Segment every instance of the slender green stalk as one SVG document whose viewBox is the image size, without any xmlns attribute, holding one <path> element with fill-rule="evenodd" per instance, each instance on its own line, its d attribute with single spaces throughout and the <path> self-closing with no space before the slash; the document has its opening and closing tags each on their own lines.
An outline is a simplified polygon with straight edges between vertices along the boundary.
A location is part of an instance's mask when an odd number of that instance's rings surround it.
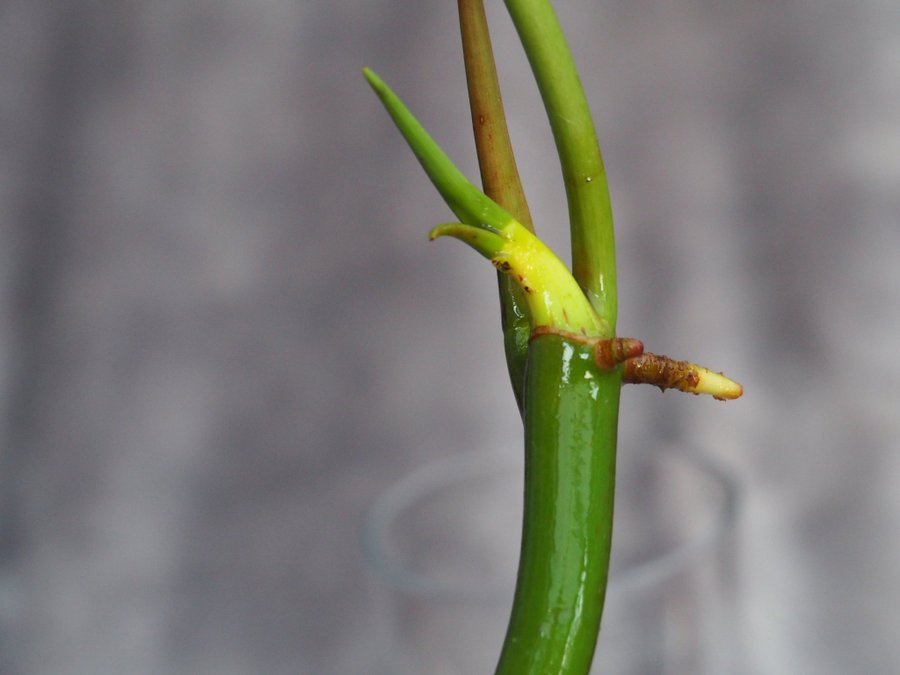
<svg viewBox="0 0 900 675">
<path fill-rule="evenodd" d="M 573 275 L 612 332 L 605 338 L 614 335 L 617 315 L 616 275 L 612 213 L 605 171 L 587 101 L 569 49 L 558 20 L 549 0 L 505 0 L 533 71 L 545 106 L 560 159 L 569 209 L 573 267 Z"/>
<path fill-rule="evenodd" d="M 527 229 L 534 231 L 531 215 L 519 175 L 509 135 L 485 12 L 482 0 L 458 0 L 463 51 L 474 134 L 482 182 L 485 194 L 509 211 Z"/>
<path fill-rule="evenodd" d="M 458 5 L 463 52 L 474 135 L 483 188 L 485 194 L 509 211 L 526 229 L 534 231 L 530 212 L 519 175 L 509 136 L 487 21 L 482 0 L 458 0 Z M 524 406 L 523 393 L 528 341 L 531 333 L 531 321 L 524 292 L 510 276 L 498 272 L 498 282 L 501 310 L 501 321 L 507 365 L 514 394 L 520 413 Z"/>
<path fill-rule="evenodd" d="M 615 467 L 616 419 L 620 389 L 619 373 L 598 371 L 590 348 L 557 335 L 547 334 L 532 339 L 526 381 L 525 432 L 525 496 L 522 547 L 513 611 L 497 673 L 503 675 L 522 675 L 587 673 L 592 660 L 604 602 L 611 538 Z"/>
</svg>

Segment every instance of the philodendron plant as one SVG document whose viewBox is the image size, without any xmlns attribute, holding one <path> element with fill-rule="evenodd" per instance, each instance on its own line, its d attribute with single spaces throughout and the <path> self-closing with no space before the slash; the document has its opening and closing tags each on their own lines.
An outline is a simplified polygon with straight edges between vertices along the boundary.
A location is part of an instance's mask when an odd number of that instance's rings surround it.
<svg viewBox="0 0 900 675">
<path fill-rule="evenodd" d="M 617 292 L 612 214 L 605 172 L 587 102 L 569 50 L 549 0 L 505 0 L 535 75 L 559 154 L 569 209 L 573 267 L 571 272 L 534 233 L 509 140 L 482 0 L 458 0 L 465 64 L 483 191 L 471 183 L 454 165 L 388 86 L 370 69 L 363 72 L 457 220 L 431 229 L 430 239 L 446 236 L 460 239 L 490 261 L 498 269 L 505 350 L 513 391 L 524 422 L 525 456 L 524 508 L 521 553 L 513 608 L 496 672 L 505 675 L 581 674 L 589 671 L 598 635 L 607 582 L 612 530 L 619 395 L 622 383 L 645 383 L 728 400 L 742 395 L 741 385 L 699 366 L 646 352 L 638 339 L 616 337 Z"/>
</svg>

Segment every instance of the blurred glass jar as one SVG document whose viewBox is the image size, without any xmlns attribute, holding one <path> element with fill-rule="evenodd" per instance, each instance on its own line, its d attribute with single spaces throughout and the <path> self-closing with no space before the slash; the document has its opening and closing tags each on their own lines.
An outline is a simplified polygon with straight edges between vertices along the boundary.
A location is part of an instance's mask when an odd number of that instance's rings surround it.
<svg viewBox="0 0 900 675">
<path fill-rule="evenodd" d="M 379 581 L 375 622 L 380 648 L 371 672 L 398 675 L 474 675 L 493 673 L 505 632 L 514 589 L 521 525 L 523 467 L 520 459 L 481 452 L 465 454 L 427 465 L 399 480 L 376 500 L 366 519 L 363 539 L 366 558 Z M 721 466 L 696 449 L 666 446 L 619 459 L 612 563 L 607 600 L 592 675 L 710 675 L 736 671 L 732 559 L 739 490 L 737 481 Z"/>
</svg>

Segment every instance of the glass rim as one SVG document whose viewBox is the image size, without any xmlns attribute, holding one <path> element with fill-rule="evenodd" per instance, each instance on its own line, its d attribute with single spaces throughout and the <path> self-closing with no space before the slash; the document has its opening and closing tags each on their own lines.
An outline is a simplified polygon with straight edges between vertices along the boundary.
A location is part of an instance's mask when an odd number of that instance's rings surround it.
<svg viewBox="0 0 900 675">
<path fill-rule="evenodd" d="M 488 471 L 510 462 L 510 458 L 496 452 L 469 451 L 432 461 L 411 471 L 394 482 L 375 499 L 365 516 L 361 535 L 363 556 L 376 575 L 394 590 L 423 598 L 482 603 L 508 599 L 511 589 L 502 590 L 495 584 L 462 584 L 438 580 L 412 570 L 392 556 L 385 545 L 392 524 L 400 514 L 439 486 L 445 486 L 470 476 L 484 475 Z M 674 443 L 655 445 L 652 456 L 647 450 L 642 453 L 644 461 L 656 455 L 666 455 L 689 463 L 717 485 L 721 494 L 713 518 L 700 532 L 674 545 L 669 545 L 659 554 L 610 573 L 607 601 L 615 602 L 617 598 L 653 588 L 681 572 L 696 558 L 714 546 L 736 520 L 741 500 L 741 486 L 735 474 L 717 459 L 697 447 Z"/>
</svg>

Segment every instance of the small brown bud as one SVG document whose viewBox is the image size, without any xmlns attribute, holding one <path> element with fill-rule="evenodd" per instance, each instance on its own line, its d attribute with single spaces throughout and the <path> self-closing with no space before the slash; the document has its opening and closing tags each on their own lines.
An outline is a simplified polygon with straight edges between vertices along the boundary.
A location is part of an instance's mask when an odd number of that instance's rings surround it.
<svg viewBox="0 0 900 675">
<path fill-rule="evenodd" d="M 594 347 L 594 357 L 598 368 L 605 370 L 612 370 L 617 365 L 629 359 L 640 356 L 643 352 L 644 346 L 640 340 L 633 338 L 612 338 L 597 341 Z"/>
</svg>

